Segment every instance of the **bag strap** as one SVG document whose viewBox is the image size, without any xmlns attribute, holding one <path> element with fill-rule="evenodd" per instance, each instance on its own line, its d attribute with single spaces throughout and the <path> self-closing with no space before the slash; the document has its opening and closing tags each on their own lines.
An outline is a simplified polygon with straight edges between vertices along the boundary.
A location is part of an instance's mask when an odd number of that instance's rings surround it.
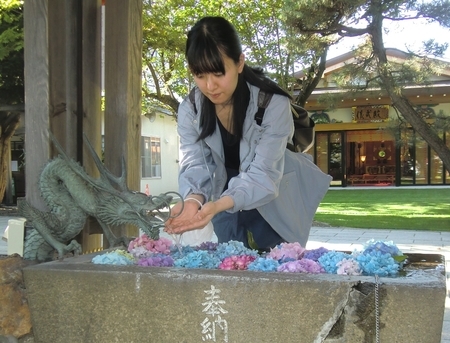
<svg viewBox="0 0 450 343">
<path fill-rule="evenodd" d="M 189 93 L 189 99 L 192 104 L 194 108 L 194 111 L 197 115 L 197 110 L 195 102 L 195 91 L 196 87 L 194 87 L 194 89 L 193 87 Z"/>
<path fill-rule="evenodd" d="M 261 90 L 260 90 L 258 94 L 258 110 L 255 114 L 255 119 L 258 125 L 260 126 L 262 122 L 264 115 L 265 111 L 269 104 L 273 95 L 273 93 L 267 93 Z"/>
</svg>

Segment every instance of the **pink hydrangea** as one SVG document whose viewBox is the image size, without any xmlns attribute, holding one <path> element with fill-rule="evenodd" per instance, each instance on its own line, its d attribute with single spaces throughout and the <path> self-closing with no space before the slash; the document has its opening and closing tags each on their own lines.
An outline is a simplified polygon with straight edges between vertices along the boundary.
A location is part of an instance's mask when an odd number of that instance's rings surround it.
<svg viewBox="0 0 450 343">
<path fill-rule="evenodd" d="M 255 260 L 256 258 L 257 257 L 248 255 L 244 255 L 236 256 L 238 255 L 235 255 L 224 258 L 218 267 L 219 269 L 228 270 L 246 270 L 249 264 Z"/>
<path fill-rule="evenodd" d="M 336 273 L 340 275 L 361 275 L 362 273 L 361 268 L 359 264 L 356 260 L 344 258 L 344 259 L 340 261 L 335 265 L 338 267 Z"/>
<path fill-rule="evenodd" d="M 308 259 L 304 258 L 304 259 L 286 262 L 281 265 L 276 270 L 282 272 L 301 273 L 306 273 L 315 274 L 324 273 L 325 271 L 318 262 Z"/>
<path fill-rule="evenodd" d="M 275 260 L 297 260 L 301 258 L 305 251 L 305 248 L 304 248 L 297 242 L 293 243 L 283 243 L 272 249 L 268 255 L 270 257 L 274 259 Z"/>
<path fill-rule="evenodd" d="M 156 253 L 164 254 L 169 255 L 171 246 L 172 245 L 172 241 L 168 239 L 163 237 L 157 240 L 150 239 L 145 233 L 130 242 L 128 247 L 128 251 L 132 254 L 137 257 L 141 257 Z"/>
</svg>

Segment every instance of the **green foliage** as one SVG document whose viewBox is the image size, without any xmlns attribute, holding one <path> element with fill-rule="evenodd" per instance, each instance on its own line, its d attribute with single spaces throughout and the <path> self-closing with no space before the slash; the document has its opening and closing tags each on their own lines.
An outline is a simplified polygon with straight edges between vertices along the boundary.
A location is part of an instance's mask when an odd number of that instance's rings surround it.
<svg viewBox="0 0 450 343">
<path fill-rule="evenodd" d="M 253 235 L 251 231 L 247 230 L 247 237 L 248 243 L 250 248 L 254 250 L 259 250 L 259 248 L 255 240 L 254 239 Z"/>
<path fill-rule="evenodd" d="M 347 97 L 353 92 L 378 90 L 379 95 L 389 95 L 393 105 L 413 128 L 436 152 L 442 160 L 447 169 L 450 169 L 450 150 L 438 135 L 436 130 L 430 130 L 420 113 L 414 109 L 404 91 L 405 86 L 428 85 L 432 77 L 438 75 L 444 67 L 448 68 L 449 62 L 446 66 L 431 57 L 441 57 L 449 43 L 440 44 L 431 39 L 423 42 L 423 47 L 417 51 L 407 53 L 403 56 L 406 62 L 397 62 L 393 59 L 388 59 L 383 39 L 387 21 L 399 23 L 406 21 L 418 20 L 438 23 L 450 29 L 450 0 L 427 1 L 405 0 L 384 1 L 380 0 L 363 1 L 359 0 L 287 0 L 285 10 L 286 21 L 300 35 L 304 35 L 311 42 L 323 43 L 327 37 L 331 45 L 343 38 L 358 37 L 366 40 L 356 51 L 354 60 L 333 75 L 338 87 L 348 91 Z M 332 109 L 332 97 L 328 96 L 326 101 Z"/>
<path fill-rule="evenodd" d="M 386 81 L 379 78 L 381 64 L 389 74 L 392 85 L 399 93 L 403 87 L 409 85 L 427 85 L 431 76 L 439 74 L 446 65 L 430 57 L 442 57 L 449 43 L 439 44 L 433 38 L 423 42 L 423 47 L 418 51 L 405 53 L 406 63 L 399 63 L 388 61 L 380 61 L 379 56 L 374 50 L 375 42 L 382 38 L 382 33 L 385 29 L 384 22 L 389 21 L 399 22 L 409 20 L 424 19 L 439 22 L 442 26 L 450 27 L 450 2 L 444 0 L 423 3 L 412 0 L 380 1 L 346 0 L 337 1 L 321 0 L 316 1 L 306 0 L 287 0 L 285 5 L 284 12 L 287 24 L 291 26 L 297 34 L 293 41 L 302 42 L 305 48 L 310 47 L 313 56 L 315 48 L 336 44 L 342 39 L 348 37 L 360 37 L 366 39 L 357 49 L 354 62 L 349 64 L 334 74 L 335 81 L 338 87 L 352 92 L 372 88 L 381 88 Z M 322 50 L 315 52 L 315 56 L 319 55 Z"/>
<path fill-rule="evenodd" d="M 223 16 L 232 22 L 240 35 L 248 64 L 262 67 L 269 72 L 270 76 L 286 87 L 291 81 L 290 75 L 293 71 L 293 58 L 287 46 L 287 37 L 281 21 L 281 11 L 283 2 L 279 0 L 263 0 L 259 1 L 241 0 L 216 1 L 202 0 L 183 0 L 154 1 L 144 0 L 143 34 L 144 38 L 143 53 L 143 89 L 144 113 L 149 111 L 151 106 L 161 106 L 175 113 L 181 100 L 192 86 L 193 82 L 187 69 L 184 54 L 186 35 L 188 31 L 196 21 L 205 16 Z"/>
<path fill-rule="evenodd" d="M 11 53 L 17 51 L 23 50 L 23 17 L 22 13 L 23 1 L 13 0 L 0 0 L 0 62 Z"/>
<path fill-rule="evenodd" d="M 13 0 L 0 0 L 0 104 L 12 104 L 23 103 L 24 99 L 24 81 L 23 34 L 23 1 Z"/>
</svg>

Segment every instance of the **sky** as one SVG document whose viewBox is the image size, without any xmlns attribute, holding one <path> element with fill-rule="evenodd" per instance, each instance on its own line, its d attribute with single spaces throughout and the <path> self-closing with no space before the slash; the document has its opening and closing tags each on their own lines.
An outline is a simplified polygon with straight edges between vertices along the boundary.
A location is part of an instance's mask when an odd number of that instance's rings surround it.
<svg viewBox="0 0 450 343">
<path fill-rule="evenodd" d="M 418 21 L 405 21 L 398 23 L 394 23 L 388 26 L 389 32 L 384 35 L 385 48 L 396 48 L 407 52 L 407 46 L 411 49 L 415 48 L 420 48 L 423 41 L 434 38 L 438 43 L 449 43 L 449 47 L 446 52 L 443 58 L 450 61 L 450 29 L 444 28 L 438 24 L 434 23 L 418 23 Z M 332 58 L 352 50 L 352 47 L 358 44 L 358 39 L 346 39 L 335 47 L 332 47 L 329 51 L 328 58 Z"/>
</svg>

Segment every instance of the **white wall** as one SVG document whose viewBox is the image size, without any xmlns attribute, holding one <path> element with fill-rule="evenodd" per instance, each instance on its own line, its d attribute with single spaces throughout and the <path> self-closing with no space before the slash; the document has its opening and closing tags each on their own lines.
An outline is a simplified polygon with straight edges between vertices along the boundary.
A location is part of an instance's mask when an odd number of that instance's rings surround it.
<svg viewBox="0 0 450 343">
<path fill-rule="evenodd" d="M 141 121 L 142 125 L 141 136 L 156 137 L 160 138 L 161 144 L 161 178 L 141 178 L 141 192 L 145 192 L 146 185 L 148 184 L 151 195 L 158 195 L 165 192 L 174 191 L 178 192 L 178 166 L 179 148 L 176 122 L 174 117 L 157 114 L 155 119 L 152 123 L 146 116 L 141 116 Z"/>
</svg>

